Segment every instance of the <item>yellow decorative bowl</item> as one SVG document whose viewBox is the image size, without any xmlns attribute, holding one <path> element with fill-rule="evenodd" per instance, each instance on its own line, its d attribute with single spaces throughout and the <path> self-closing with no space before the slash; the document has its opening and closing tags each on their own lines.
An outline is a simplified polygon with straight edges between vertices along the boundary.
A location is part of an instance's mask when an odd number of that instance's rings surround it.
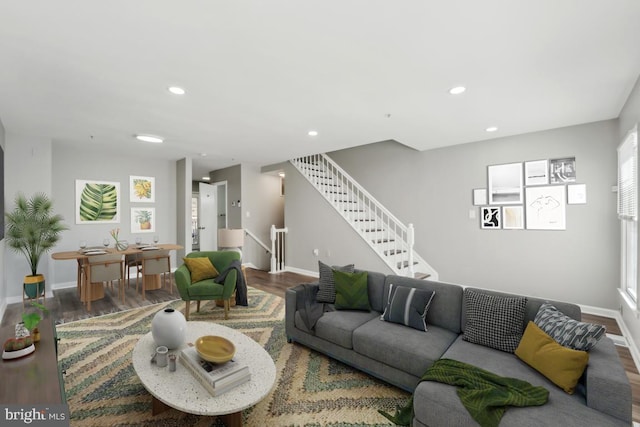
<svg viewBox="0 0 640 427">
<path fill-rule="evenodd" d="M 196 350 L 202 359 L 215 363 L 224 363 L 230 360 L 234 357 L 236 350 L 234 344 L 227 339 L 220 336 L 202 336 L 196 340 L 195 344 Z"/>
</svg>

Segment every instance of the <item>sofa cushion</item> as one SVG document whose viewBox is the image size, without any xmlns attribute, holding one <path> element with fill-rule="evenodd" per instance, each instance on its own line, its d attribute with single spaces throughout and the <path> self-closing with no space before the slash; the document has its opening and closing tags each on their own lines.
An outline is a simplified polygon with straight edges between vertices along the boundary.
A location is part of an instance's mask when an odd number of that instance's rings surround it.
<svg viewBox="0 0 640 427">
<path fill-rule="evenodd" d="M 443 357 L 468 363 L 502 376 L 517 378 L 528 382 L 535 386 L 542 386 L 549 390 L 549 400 L 545 405 L 538 407 L 508 408 L 500 423 L 500 427 L 579 426 L 621 426 L 629 424 L 586 406 L 584 396 L 580 393 L 569 395 L 512 354 L 467 342 L 460 337 L 444 353 Z M 427 381 L 419 383 L 414 394 L 414 405 L 415 417 L 421 424 L 434 426 L 441 425 L 476 425 L 460 401 L 454 386 Z"/>
<path fill-rule="evenodd" d="M 461 332 L 461 318 L 463 294 L 463 288 L 458 285 L 393 275 L 388 275 L 385 280 L 385 286 L 384 295 L 388 295 L 390 285 L 413 287 L 417 289 L 422 289 L 435 292 L 434 296 L 427 314 L 426 320 L 428 325 L 438 326 L 448 329 L 456 334 Z M 385 310 L 383 306 L 380 311 Z"/>
<path fill-rule="evenodd" d="M 346 265 L 341 267 L 337 266 L 332 267 L 318 260 L 319 270 L 319 289 L 316 297 L 318 302 L 331 303 L 332 305 L 335 301 L 336 294 L 335 289 L 335 283 L 333 275 L 333 270 L 349 272 L 354 272 L 354 265 L 352 264 Z"/>
<path fill-rule="evenodd" d="M 567 348 L 561 345 L 543 331 L 533 322 L 529 322 L 518 347 L 515 351 L 515 355 L 568 393 L 573 394 L 575 388 L 587 365 L 589 357 L 587 352 Z"/>
<path fill-rule="evenodd" d="M 464 293 L 466 321 L 463 338 L 467 341 L 477 344 L 483 345 L 503 351 L 513 353 L 517 347 L 522 336 L 522 323 L 524 318 L 527 299 L 523 297 L 504 297 L 486 294 L 469 289 L 465 289 Z"/>
<path fill-rule="evenodd" d="M 389 294 L 387 300 L 387 304 L 381 319 L 389 322 L 402 324 L 422 331 L 427 331 L 426 316 L 435 292 L 419 289 L 401 286 L 394 286 L 391 284 L 389 288 Z"/>
<path fill-rule="evenodd" d="M 335 303 L 336 310 L 359 310 L 370 311 L 371 307 L 369 302 L 367 282 L 367 272 L 350 273 L 334 270 L 333 273 L 334 277 L 336 294 Z"/>
<path fill-rule="evenodd" d="M 589 351 L 595 346 L 600 338 L 605 334 L 606 328 L 602 325 L 592 324 L 571 319 L 550 303 L 545 303 L 540 308 L 534 320 L 535 324 L 543 331 L 560 344 L 566 347 L 576 350 Z"/>
<path fill-rule="evenodd" d="M 369 321 L 356 329 L 353 333 L 353 349 L 360 354 L 390 366 L 397 367 L 417 377 L 422 376 L 428 367 L 439 358 L 457 337 L 458 335 L 444 328 L 430 325 L 427 332 L 421 331 L 398 324 L 384 321 L 377 318 Z"/>
<path fill-rule="evenodd" d="M 213 279 L 207 279 L 194 283 L 188 287 L 189 296 L 193 297 L 197 297 L 218 296 L 222 297 L 224 286 L 221 284 L 215 283 Z"/>
<path fill-rule="evenodd" d="M 189 270 L 191 275 L 191 279 L 192 283 L 198 282 L 202 280 L 209 279 L 217 277 L 219 273 L 212 263 L 208 257 L 200 257 L 186 258 L 186 257 L 182 259 Z"/>
<path fill-rule="evenodd" d="M 348 349 L 353 348 L 352 339 L 353 331 L 373 318 L 380 317 L 380 312 L 375 312 L 340 310 L 342 311 L 333 311 L 325 312 L 318 320 L 315 327 L 316 336 Z"/>
</svg>

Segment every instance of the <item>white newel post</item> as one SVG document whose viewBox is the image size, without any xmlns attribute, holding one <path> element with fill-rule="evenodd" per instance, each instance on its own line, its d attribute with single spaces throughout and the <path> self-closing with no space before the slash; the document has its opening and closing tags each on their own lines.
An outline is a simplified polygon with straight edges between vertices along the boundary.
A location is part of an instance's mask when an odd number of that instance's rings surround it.
<svg viewBox="0 0 640 427">
<path fill-rule="evenodd" d="M 415 277 L 414 266 L 414 227 L 412 223 L 409 223 L 407 229 L 407 239 L 409 248 L 408 251 L 408 277 Z"/>
<path fill-rule="evenodd" d="M 275 247 L 276 233 L 276 229 L 275 225 L 272 224 L 270 231 L 271 247 L 271 258 L 270 267 L 271 273 L 275 273 L 276 271 L 276 256 Z"/>
</svg>

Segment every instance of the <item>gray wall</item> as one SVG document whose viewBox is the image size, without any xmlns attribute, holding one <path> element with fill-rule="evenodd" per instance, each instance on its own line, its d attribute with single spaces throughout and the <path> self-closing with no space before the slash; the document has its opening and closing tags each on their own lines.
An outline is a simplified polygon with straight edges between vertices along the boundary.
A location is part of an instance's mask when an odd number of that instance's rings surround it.
<svg viewBox="0 0 640 427">
<path fill-rule="evenodd" d="M 176 193 L 176 162 L 167 160 L 158 160 L 150 157 L 143 160 L 129 157 L 124 153 L 121 157 L 102 153 L 95 149 L 84 151 L 69 147 L 62 143 L 55 142 L 52 155 L 53 170 L 48 179 L 52 184 L 56 211 L 62 215 L 70 229 L 63 234 L 63 239 L 56 247 L 55 251 L 77 250 L 79 240 L 86 240 L 89 245 L 101 245 L 104 238 L 112 239 L 109 233 L 111 229 L 120 227 L 120 238 L 133 242 L 136 236 L 141 236 L 145 242 L 151 242 L 154 234 L 158 234 L 162 243 L 177 243 Z M 120 224 L 75 224 L 75 179 L 84 179 L 120 182 L 121 200 Z M 129 202 L 129 175 L 155 176 L 156 198 L 154 203 L 148 204 Z M 130 208 L 143 206 L 155 207 L 156 217 L 156 233 L 146 233 L 132 234 L 130 223 Z M 71 261 L 53 261 L 52 283 L 62 284 L 76 281 L 76 264 Z M 172 267 L 176 267 L 176 253 L 172 251 Z"/>
<path fill-rule="evenodd" d="M 401 220 L 416 225 L 416 250 L 439 272 L 440 280 L 549 298 L 605 308 L 618 308 L 615 289 L 619 280 L 619 232 L 615 210 L 615 194 L 610 190 L 616 181 L 616 148 L 618 137 L 618 121 L 612 120 L 420 152 L 391 141 L 377 143 L 328 154 Z M 567 229 L 563 231 L 507 230 L 481 230 L 478 219 L 469 219 L 470 210 L 479 211 L 472 204 L 472 188 L 486 188 L 487 165 L 576 156 L 577 182 L 587 184 L 588 204 L 567 206 Z M 316 261 L 309 248 L 327 248 L 333 257 L 330 261 L 336 264 L 355 262 L 357 267 L 368 268 L 377 262 L 374 254 L 362 255 L 362 250 L 329 209 L 322 208 L 323 201 L 318 195 L 304 189 L 307 184 L 300 175 L 287 173 L 286 224 L 290 229 L 289 246 L 297 249 L 289 253 L 288 265 L 311 270 Z"/>
<path fill-rule="evenodd" d="M 242 199 L 242 182 L 241 165 L 237 165 L 210 172 L 211 183 L 227 181 L 227 227 L 235 229 L 242 227 L 242 220 L 241 207 L 237 207 L 237 201 Z M 231 206 L 233 202 L 236 206 Z"/>
<path fill-rule="evenodd" d="M 622 142 L 626 136 L 628 131 L 640 121 L 640 79 L 638 79 L 635 86 L 624 107 L 619 117 L 619 124 L 618 143 Z M 631 339 L 633 340 L 637 347 L 640 343 L 640 321 L 637 313 L 635 309 L 630 307 L 620 297 L 620 305 L 624 322 L 629 331 Z M 619 286 L 619 280 L 614 283 Z"/>
<path fill-rule="evenodd" d="M 4 311 L 6 307 L 6 291 L 5 268 L 4 264 L 5 242 L 4 237 L 0 242 L 0 319 L 2 318 Z M 5 150 L 5 130 L 1 118 L 0 119 L 0 146 L 4 152 Z M 6 177 L 6 170 L 1 178 L 2 182 L 0 184 L 4 189 Z M 4 206 L 7 207 L 7 201 L 5 196 L 4 202 Z M 3 158 L 3 163 L 6 164 L 4 161 L 4 157 L 6 157 L 6 152 Z M 0 212 L 1 215 L 4 215 L 4 212 Z"/>
</svg>

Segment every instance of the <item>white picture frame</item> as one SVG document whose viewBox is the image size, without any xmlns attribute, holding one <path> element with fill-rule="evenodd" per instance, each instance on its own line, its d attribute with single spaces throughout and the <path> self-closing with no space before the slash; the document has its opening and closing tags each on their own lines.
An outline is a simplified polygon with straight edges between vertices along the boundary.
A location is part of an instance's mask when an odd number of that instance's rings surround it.
<svg viewBox="0 0 640 427">
<path fill-rule="evenodd" d="M 132 207 L 131 210 L 131 233 L 152 233 L 156 231 L 156 219 L 155 208 L 151 207 Z"/>
<path fill-rule="evenodd" d="M 505 229 L 514 229 L 512 230 L 524 229 L 524 210 L 523 206 L 519 205 L 520 206 L 502 206 L 502 228 Z"/>
<path fill-rule="evenodd" d="M 525 182 L 525 186 L 543 185 L 547 185 L 549 182 L 549 163 L 547 159 L 542 160 L 530 161 L 525 162 L 524 172 Z"/>
<path fill-rule="evenodd" d="M 556 185 L 553 186 L 527 187 L 525 192 L 526 198 L 526 209 L 525 216 L 526 228 L 530 230 L 566 230 L 566 190 L 564 185 Z"/>
<path fill-rule="evenodd" d="M 489 205 L 519 204 L 523 204 L 523 166 L 521 162 L 519 163 L 514 163 L 488 166 L 488 189 Z"/>
<path fill-rule="evenodd" d="M 478 189 L 473 189 L 473 205 L 478 206 L 486 205 L 487 203 L 487 189 L 485 188 L 482 188 Z"/>
<path fill-rule="evenodd" d="M 480 225 L 482 229 L 501 229 L 501 211 L 500 207 L 494 206 L 484 206 L 480 208 Z"/>
<path fill-rule="evenodd" d="M 587 193 L 586 184 L 571 184 L 567 186 L 567 204 L 587 204 Z"/>
<path fill-rule="evenodd" d="M 139 203 L 151 203 L 155 202 L 155 196 L 156 190 L 154 177 L 138 176 L 129 176 L 129 186 L 130 202 Z"/>
<path fill-rule="evenodd" d="M 108 181 L 76 179 L 75 182 L 75 223 L 81 225 L 88 225 L 120 223 L 121 204 L 120 183 Z"/>
</svg>

